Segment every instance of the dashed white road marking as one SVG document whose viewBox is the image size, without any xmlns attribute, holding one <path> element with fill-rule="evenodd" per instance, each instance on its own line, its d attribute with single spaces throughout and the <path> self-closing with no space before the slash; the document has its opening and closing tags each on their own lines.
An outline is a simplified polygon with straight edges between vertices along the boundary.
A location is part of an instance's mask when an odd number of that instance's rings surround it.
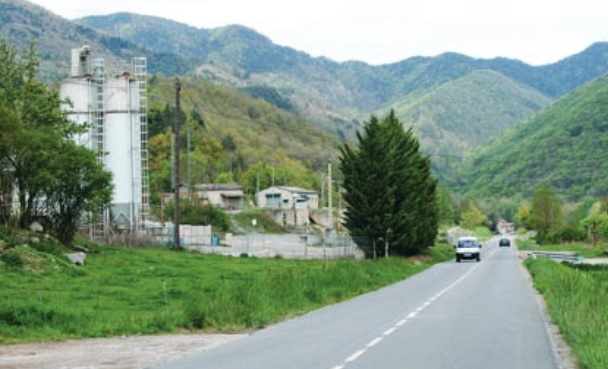
<svg viewBox="0 0 608 369">
<path fill-rule="evenodd" d="M 341 364 L 333 367 L 330 369 L 344 369 L 348 363 L 355 361 L 365 353 L 369 349 L 375 346 L 383 340 L 383 338 L 390 335 L 396 331 L 398 327 L 405 325 L 409 320 L 415 317 L 443 295 L 456 286 L 473 272 L 480 264 L 478 263 L 458 279 L 420 305 L 408 314 L 406 318 L 400 320 L 392 327 L 383 332 L 383 335 L 375 338 L 367 344 L 365 349 L 361 349 L 350 356 Z M 486 259 L 492 256 L 494 250 L 486 256 Z"/>
<path fill-rule="evenodd" d="M 346 359 L 347 364 L 349 362 L 355 361 L 357 359 L 367 351 L 364 349 L 363 349 L 356 352 L 352 355 Z"/>
<path fill-rule="evenodd" d="M 366 347 L 370 348 L 374 346 L 380 342 L 381 342 L 383 338 L 381 337 L 377 337 L 366 345 Z"/>
</svg>

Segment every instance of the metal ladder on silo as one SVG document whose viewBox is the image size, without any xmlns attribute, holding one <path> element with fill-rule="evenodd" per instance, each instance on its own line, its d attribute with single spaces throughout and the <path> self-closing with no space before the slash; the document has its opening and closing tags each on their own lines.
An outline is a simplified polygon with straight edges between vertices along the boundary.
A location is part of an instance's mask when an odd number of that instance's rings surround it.
<svg viewBox="0 0 608 369">
<path fill-rule="evenodd" d="M 139 211 L 139 217 L 137 226 L 138 230 L 145 231 L 145 225 L 149 215 L 150 207 L 149 201 L 150 197 L 149 171 L 148 154 L 148 131 L 147 108 L 147 58 L 132 58 L 134 74 L 138 82 L 139 104 L 139 110 L 141 161 L 141 205 Z"/>
<path fill-rule="evenodd" d="M 97 156 L 97 162 L 105 166 L 105 149 L 104 138 L 105 134 L 104 113 L 104 87 L 105 73 L 103 59 L 96 59 L 94 62 L 91 87 L 93 105 L 92 110 L 93 121 L 92 124 L 92 132 L 93 144 L 92 148 L 95 152 Z M 107 207 L 100 205 L 98 211 L 93 220 L 93 238 L 98 240 L 104 238 L 109 224 L 109 216 Z"/>
</svg>

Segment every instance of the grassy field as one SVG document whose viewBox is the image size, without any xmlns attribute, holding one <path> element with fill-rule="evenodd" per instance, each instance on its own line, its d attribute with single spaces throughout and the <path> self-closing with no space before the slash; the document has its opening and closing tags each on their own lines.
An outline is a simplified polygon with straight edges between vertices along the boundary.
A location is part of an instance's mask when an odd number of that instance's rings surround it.
<svg viewBox="0 0 608 369">
<path fill-rule="evenodd" d="M 311 261 L 272 259 L 236 258 L 175 251 L 164 248 L 150 248 L 140 249 L 98 246 L 88 255 L 84 266 L 72 266 L 57 251 L 43 252 L 27 246 L 16 246 L 3 250 L 0 268 L 0 344 L 120 335 L 149 334 L 180 331 L 233 332 L 257 328 L 371 291 L 419 272 L 437 262 L 449 259 L 453 256 L 452 247 L 438 245 L 414 260 L 391 258 L 374 261 L 368 260 Z"/>
</svg>

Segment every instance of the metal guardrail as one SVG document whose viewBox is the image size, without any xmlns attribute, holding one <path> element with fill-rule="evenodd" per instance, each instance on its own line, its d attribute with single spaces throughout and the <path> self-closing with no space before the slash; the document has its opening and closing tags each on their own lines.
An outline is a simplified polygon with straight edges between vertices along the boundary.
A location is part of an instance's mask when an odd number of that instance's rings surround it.
<svg viewBox="0 0 608 369">
<path fill-rule="evenodd" d="M 584 257 L 575 255 L 570 253 L 548 252 L 536 251 L 529 253 L 529 257 L 535 258 L 542 257 L 561 262 L 561 261 L 565 261 L 579 263 L 584 261 Z"/>
</svg>

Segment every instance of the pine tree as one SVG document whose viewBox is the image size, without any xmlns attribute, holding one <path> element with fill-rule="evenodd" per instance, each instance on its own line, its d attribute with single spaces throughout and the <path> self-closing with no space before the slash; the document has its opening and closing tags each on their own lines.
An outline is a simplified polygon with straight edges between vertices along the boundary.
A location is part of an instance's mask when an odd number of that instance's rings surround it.
<svg viewBox="0 0 608 369">
<path fill-rule="evenodd" d="M 357 133 L 358 146 L 353 148 L 346 144 L 340 148 L 341 158 L 340 167 L 344 177 L 345 201 L 348 205 L 344 224 L 367 257 L 385 256 L 385 244 L 389 245 L 389 255 L 412 255 L 433 244 L 437 233 L 436 182 L 432 177 L 430 172 L 431 164 L 429 159 L 422 156 L 419 144 L 411 129 L 405 131 L 392 110 L 381 122 L 374 115 L 364 127 L 363 134 Z"/>
</svg>

